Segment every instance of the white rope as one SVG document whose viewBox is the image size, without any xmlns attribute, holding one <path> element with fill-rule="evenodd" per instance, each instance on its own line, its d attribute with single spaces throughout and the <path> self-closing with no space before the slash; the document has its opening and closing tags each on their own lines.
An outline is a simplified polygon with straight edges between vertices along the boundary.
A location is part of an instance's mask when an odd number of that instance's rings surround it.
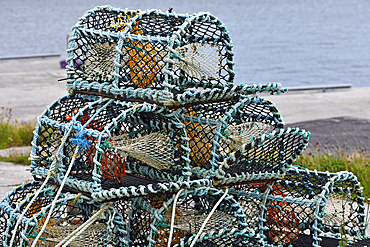
<svg viewBox="0 0 370 247">
<path fill-rule="evenodd" d="M 10 244 L 10 247 L 12 247 L 15 237 L 17 229 L 20 223 L 20 221 L 24 216 L 31 206 L 36 199 L 38 195 L 39 195 L 41 191 L 47 183 L 49 178 L 50 178 L 50 173 L 49 173 L 44 182 L 41 186 L 37 191 L 36 193 L 25 209 L 23 211 L 21 215 L 18 219 L 14 228 Z"/>
<path fill-rule="evenodd" d="M 47 217 L 44 223 L 42 228 L 39 232 L 34 241 L 31 247 L 35 247 L 38 241 L 42 234 L 45 230 L 50 219 L 52 213 L 56 205 L 56 202 L 63 188 L 71 170 L 76 158 L 80 146 L 78 145 L 75 150 L 73 157 L 70 163 L 67 171 L 64 176 L 64 178 L 56 195 L 55 198 L 54 198 L 51 206 Z"/>
<path fill-rule="evenodd" d="M 226 188 L 225 193 L 223 195 L 215 205 L 208 216 L 203 223 L 198 233 L 195 238 L 194 238 L 190 247 L 193 247 L 195 244 L 197 240 L 201 234 L 208 221 L 211 217 L 212 215 L 219 205 L 227 195 L 228 193 L 228 188 Z"/>
<path fill-rule="evenodd" d="M 173 205 L 171 220 L 171 224 L 169 237 L 167 247 L 170 247 L 172 241 L 172 237 L 174 229 L 174 225 L 175 211 L 176 206 L 178 198 L 183 191 L 184 191 L 184 189 L 180 189 L 182 190 L 179 190 L 175 197 Z"/>
<path fill-rule="evenodd" d="M 65 247 L 69 244 L 85 231 L 88 227 L 96 221 L 105 210 L 109 209 L 110 206 L 111 208 L 111 203 L 110 203 L 103 205 L 100 210 L 91 217 L 85 222 L 76 229 L 61 241 L 56 247 L 61 247 L 59 246 Z"/>
<path fill-rule="evenodd" d="M 49 172 L 44 182 L 34 195 L 32 199 L 28 204 L 27 206 L 23 211 L 21 215 L 18 219 L 14 228 L 12 236 L 9 247 L 12 247 L 13 245 L 16 233 L 21 220 L 32 205 L 40 193 L 43 188 L 44 188 L 51 176 L 53 174 L 56 167 L 56 162 L 58 161 L 54 160 L 58 158 L 55 158 L 52 163 L 50 167 Z M 72 125 L 71 127 L 67 133 L 62 140 L 61 144 L 60 145 L 56 154 L 60 154 L 62 146 L 63 146 L 67 138 L 71 132 L 73 128 Z"/>
</svg>

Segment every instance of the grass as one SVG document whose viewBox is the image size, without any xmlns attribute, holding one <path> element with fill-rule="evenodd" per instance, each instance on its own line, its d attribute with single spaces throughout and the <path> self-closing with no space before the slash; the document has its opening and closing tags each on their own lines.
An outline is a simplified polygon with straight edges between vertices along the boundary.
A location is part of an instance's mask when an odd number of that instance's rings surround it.
<svg viewBox="0 0 370 247">
<path fill-rule="evenodd" d="M 12 114 L 12 110 L 7 108 L 2 107 L 0 110 L 0 149 L 4 149 L 9 147 L 22 146 L 29 146 L 33 138 L 33 130 L 35 129 L 36 123 L 34 122 L 28 122 L 20 123 L 16 120 L 11 122 Z"/>
<path fill-rule="evenodd" d="M 12 117 L 12 110 L 8 108 L 2 107 L 0 109 L 0 149 L 3 149 L 11 147 L 24 146 L 30 146 L 33 138 L 33 130 L 35 129 L 36 123 L 34 122 L 27 122 L 19 123 L 16 118 L 13 122 Z M 10 153 L 5 157 L 0 156 L 0 161 L 9 162 L 25 165 L 30 165 L 31 162 L 28 159 L 29 156 L 22 155 L 20 156 L 15 153 Z"/>
<path fill-rule="evenodd" d="M 26 155 L 21 155 L 23 156 L 16 156 L 4 157 L 0 156 L 0 161 L 6 162 L 10 162 L 18 164 L 25 165 L 29 166 L 31 163 L 31 161 L 27 159 L 30 157 Z"/>
<path fill-rule="evenodd" d="M 318 143 L 316 143 L 316 151 L 311 151 L 309 150 L 304 153 L 295 161 L 294 165 L 298 165 L 308 169 L 313 170 L 335 172 L 343 171 L 345 170 L 354 173 L 357 177 L 359 181 L 364 188 L 363 194 L 365 198 L 370 198 L 370 155 L 369 151 L 365 148 L 358 148 L 350 152 L 346 152 L 343 147 L 329 148 L 326 146 L 322 146 Z"/>
</svg>

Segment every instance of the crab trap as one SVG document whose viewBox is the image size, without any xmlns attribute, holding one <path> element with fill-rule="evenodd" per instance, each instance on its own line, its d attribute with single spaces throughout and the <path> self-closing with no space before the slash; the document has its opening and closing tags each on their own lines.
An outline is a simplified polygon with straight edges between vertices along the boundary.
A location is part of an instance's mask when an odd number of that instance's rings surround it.
<svg viewBox="0 0 370 247">
<path fill-rule="evenodd" d="M 46 246 L 50 247 L 63 246 L 125 246 L 127 233 L 125 227 L 125 222 L 120 213 L 114 208 L 112 204 L 99 204 L 80 195 L 63 192 L 59 191 L 55 186 L 46 185 L 36 181 L 23 184 L 12 191 L 0 202 L 1 222 L 6 222 L 7 225 L 1 233 L 1 239 L 2 246 Z"/>
<path fill-rule="evenodd" d="M 237 86 L 233 84 L 234 80 L 232 43 L 225 25 L 217 18 L 208 13 L 202 12 L 194 15 L 170 13 L 157 10 L 138 11 L 102 6 L 86 12 L 72 29 L 68 45 L 67 87 L 70 92 L 100 95 L 126 100 L 151 102 L 171 106 L 197 102 L 220 100 L 231 97 L 239 92 L 250 94 L 260 91 L 268 91 L 272 93 L 283 91 L 280 84 L 272 83 L 265 85 L 255 85 L 251 86 L 241 85 Z"/>
<path fill-rule="evenodd" d="M 351 172 L 328 173 L 307 170 L 294 167 L 287 171 L 287 175 L 282 180 L 253 183 L 242 185 L 237 185 L 230 189 L 230 194 L 234 196 L 249 217 L 249 221 L 255 224 L 251 226 L 256 233 L 256 241 L 262 246 L 269 246 L 273 247 L 280 246 L 306 247 L 311 246 L 338 246 L 346 239 L 348 246 L 364 246 L 366 234 L 364 198 L 362 196 L 362 190 L 355 176 Z"/>
</svg>

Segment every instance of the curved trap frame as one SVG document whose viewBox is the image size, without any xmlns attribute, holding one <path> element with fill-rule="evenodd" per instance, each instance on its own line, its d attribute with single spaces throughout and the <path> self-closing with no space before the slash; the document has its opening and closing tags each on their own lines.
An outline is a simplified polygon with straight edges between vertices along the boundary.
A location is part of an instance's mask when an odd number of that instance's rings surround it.
<svg viewBox="0 0 370 247">
<path fill-rule="evenodd" d="M 158 88 L 163 89 L 163 82 L 178 86 L 191 87 L 198 86 L 202 80 L 219 86 L 232 82 L 234 77 L 232 56 L 233 57 L 231 40 L 223 23 L 208 13 L 201 13 L 192 15 L 171 13 L 158 10 L 137 11 L 104 6 L 94 8 L 86 13 L 72 29 L 68 50 L 69 80 L 84 81 L 103 83 L 111 83 L 117 87 L 150 88 Z"/>
<path fill-rule="evenodd" d="M 80 95 L 68 95 L 55 102 L 38 119 L 31 155 L 32 162 L 31 166 L 32 174 L 45 179 L 49 174 L 54 183 L 59 184 L 67 176 L 65 185 L 79 191 L 91 193 L 95 196 L 109 199 L 127 197 L 176 189 L 189 179 L 190 169 L 188 158 L 187 138 L 184 126 L 170 111 L 155 105 L 145 104 L 135 104 L 107 99 Z M 115 192 L 109 192 L 112 188 Z M 74 104 L 78 101 L 79 105 Z"/>
<path fill-rule="evenodd" d="M 338 246 L 341 239 L 347 238 L 349 246 L 357 245 L 366 235 L 364 198 L 362 196 L 362 190 L 355 176 L 351 172 L 328 173 L 307 170 L 295 167 L 287 171 L 287 175 L 282 179 L 274 181 L 251 183 L 243 185 L 236 185 L 230 192 L 240 204 L 250 218 L 250 222 L 254 222 L 254 229 L 259 237 L 252 240 L 260 245 L 273 247 L 280 246 L 306 247 L 311 246 Z"/>
<path fill-rule="evenodd" d="M 191 102 L 197 102 L 219 100 L 231 97 L 239 92 L 249 94 L 259 91 L 282 92 L 280 84 L 273 83 L 268 85 L 238 86 L 234 85 L 233 56 L 231 40 L 224 24 L 217 18 L 208 13 L 203 12 L 192 15 L 171 13 L 158 10 L 137 11 L 133 10 L 114 8 L 110 6 L 101 6 L 88 11 L 79 20 L 72 30 L 68 45 L 67 87 L 70 92 L 100 95 L 124 100 L 141 101 L 163 104 L 168 106 L 181 105 Z M 200 87 L 207 90 L 193 90 Z"/>
<path fill-rule="evenodd" d="M 133 207 L 130 217 L 129 229 L 130 234 L 129 238 L 132 246 L 153 246 L 155 247 L 166 246 L 170 240 L 172 246 L 236 246 L 240 244 L 243 246 L 247 246 L 249 240 L 255 233 L 249 230 L 248 225 L 245 220 L 246 216 L 243 211 L 233 197 L 221 190 L 209 188 L 200 188 L 195 190 L 189 189 L 180 190 L 177 194 L 171 195 L 155 196 L 137 199 Z"/>
<path fill-rule="evenodd" d="M 203 178 L 210 177 L 214 179 L 214 184 L 231 184 L 254 180 L 274 179 L 283 177 L 286 170 L 303 151 L 308 143 L 309 133 L 297 128 L 284 129 L 284 125 L 281 115 L 273 103 L 254 94 L 253 96 L 239 96 L 223 102 L 200 104 L 182 108 L 176 111 L 177 117 L 185 124 L 190 148 L 189 157 L 192 168 L 192 177 L 197 178 Z"/>
<path fill-rule="evenodd" d="M 4 246 L 46 246 L 50 247 L 61 246 L 121 246 L 121 242 L 126 243 L 126 237 L 125 224 L 121 215 L 110 205 L 100 204 L 75 194 L 60 192 L 53 186 L 47 185 L 42 187 L 41 182 L 26 183 L 16 188 L 5 197 L 1 203 L 1 208 L 7 216 L 7 226 L 4 230 L 3 242 Z"/>
<path fill-rule="evenodd" d="M 224 24 L 210 13 L 187 15 L 155 10 L 139 11 L 102 6 L 87 11 L 73 28 L 68 44 L 67 89 L 71 94 L 59 99 L 46 109 L 38 119 L 31 151 L 31 173 L 37 181 L 23 184 L 7 194 L 0 203 L 0 241 L 5 246 L 155 246 L 204 246 L 261 246 L 274 247 L 337 246 L 346 240 L 350 246 L 361 246 L 365 242 L 365 211 L 361 188 L 355 176 L 350 172 L 322 173 L 290 166 L 308 145 L 309 133 L 294 127 L 285 129 L 281 115 L 273 103 L 255 94 L 259 92 L 282 93 L 281 85 L 274 83 L 263 85 L 234 85 L 233 56 L 231 40 Z"/>
</svg>

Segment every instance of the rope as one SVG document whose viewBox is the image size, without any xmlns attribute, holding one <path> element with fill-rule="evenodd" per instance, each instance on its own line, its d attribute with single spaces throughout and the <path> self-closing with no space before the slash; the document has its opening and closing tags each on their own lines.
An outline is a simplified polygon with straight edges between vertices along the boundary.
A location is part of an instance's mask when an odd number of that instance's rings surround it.
<svg viewBox="0 0 370 247">
<path fill-rule="evenodd" d="M 197 240 L 201 234 L 208 221 L 211 217 L 212 215 L 219 205 L 227 195 L 228 193 L 228 188 L 226 188 L 225 193 L 223 195 L 215 205 L 208 216 L 203 223 L 198 233 L 191 243 L 190 247 L 193 247 L 195 244 Z"/>
<path fill-rule="evenodd" d="M 76 136 L 76 138 L 71 138 L 70 140 L 77 146 L 81 145 L 81 147 L 85 150 L 89 148 L 90 148 L 89 141 L 86 139 L 84 137 L 85 134 L 82 126 L 80 122 L 77 121 L 72 125 L 74 129 L 76 129 L 78 132 Z M 80 155 L 81 155 L 80 151 L 81 151 L 80 149 L 79 154 Z"/>
<path fill-rule="evenodd" d="M 112 207 L 112 204 L 111 203 L 107 203 L 102 206 L 100 210 L 91 217 L 86 222 L 81 225 L 75 230 L 71 233 L 59 243 L 56 247 L 61 247 L 59 246 L 65 247 L 69 244 L 85 231 L 88 227 L 96 221 L 100 216 L 102 214 L 111 207 Z M 110 219 L 108 223 L 111 222 L 111 219 Z"/>
<path fill-rule="evenodd" d="M 56 156 L 52 156 L 54 157 L 52 164 L 50 165 L 50 169 L 48 174 L 44 182 L 41 186 L 37 191 L 30 202 L 29 202 L 27 206 L 23 211 L 21 215 L 18 219 L 14 228 L 12 236 L 9 247 L 12 247 L 14 241 L 18 226 L 19 226 L 21 220 L 32 205 L 40 193 L 43 188 L 44 188 L 51 176 L 52 175 L 53 175 L 55 170 L 57 166 L 57 158 Z M 65 136 L 64 136 L 60 145 L 56 153 L 59 154 L 61 153 L 61 149 L 64 145 L 67 138 L 71 132 L 72 130 L 72 128 L 71 127 Z"/>
<path fill-rule="evenodd" d="M 73 128 L 77 130 L 78 130 L 78 132 L 76 136 L 76 138 L 71 138 L 72 141 L 77 145 L 74 153 L 70 163 L 66 172 L 64 176 L 64 178 L 54 199 L 51 206 L 47 217 L 44 223 L 42 228 L 36 237 L 31 247 L 35 247 L 38 241 L 42 234 L 45 230 L 50 219 L 52 213 L 56 205 L 56 202 L 68 178 L 70 172 L 78 154 L 79 154 L 80 144 L 84 150 L 85 149 L 88 148 L 88 144 L 86 139 L 84 137 L 85 134 L 80 122 L 75 122 L 69 130 L 69 134 Z"/>
<path fill-rule="evenodd" d="M 171 223 L 170 231 L 167 247 L 170 247 L 172 241 L 172 237 L 174 229 L 174 222 L 176 206 L 178 198 L 180 195 L 184 190 L 185 189 L 180 189 L 182 190 L 179 190 L 175 197 L 172 210 Z"/>
<path fill-rule="evenodd" d="M 45 230 L 50 219 L 52 213 L 56 205 L 56 202 L 63 188 L 71 170 L 74 163 L 77 155 L 79 151 L 79 147 L 81 146 L 77 146 L 74 153 L 73 157 L 70 163 L 67 171 L 62 182 L 58 191 L 54 199 L 51 206 L 47 217 L 44 223 L 42 228 L 39 232 L 34 241 L 31 247 L 35 247 L 38 241 L 42 234 Z"/>
</svg>

